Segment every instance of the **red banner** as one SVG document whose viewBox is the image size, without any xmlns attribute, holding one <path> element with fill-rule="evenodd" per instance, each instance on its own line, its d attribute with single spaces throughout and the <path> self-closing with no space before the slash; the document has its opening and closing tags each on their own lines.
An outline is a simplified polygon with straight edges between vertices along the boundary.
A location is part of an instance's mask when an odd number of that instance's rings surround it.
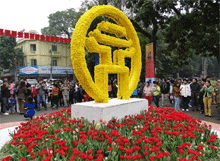
<svg viewBox="0 0 220 161">
<path fill-rule="evenodd" d="M 24 38 L 28 38 L 27 39 L 29 38 L 29 33 L 24 33 Z"/>
<path fill-rule="evenodd" d="M 5 30 L 5 36 L 11 36 L 11 33 L 10 32 L 12 31 L 8 30 Z"/>
<path fill-rule="evenodd" d="M 54 36 L 51 36 L 51 41 L 54 42 L 55 38 Z"/>
<path fill-rule="evenodd" d="M 50 41 L 50 36 L 46 36 L 46 41 Z"/>
<path fill-rule="evenodd" d="M 35 34 L 31 33 L 30 33 L 30 39 L 32 39 L 33 41 Z"/>
<path fill-rule="evenodd" d="M 15 37 L 17 36 L 17 31 L 12 31 L 12 35 L 10 36 Z"/>
<path fill-rule="evenodd" d="M 23 38 L 23 32 L 18 32 L 18 38 Z"/>
<path fill-rule="evenodd" d="M 60 38 L 60 43 L 63 43 L 63 38 Z"/>
<path fill-rule="evenodd" d="M 64 43 L 67 43 L 67 38 L 64 38 Z"/>
<path fill-rule="evenodd" d="M 154 70 L 154 62 L 153 47 L 153 43 L 149 43 L 151 44 L 147 44 L 146 47 L 146 78 L 153 78 L 155 77 Z"/>
<path fill-rule="evenodd" d="M 0 29 L 0 35 L 3 35 L 3 29 Z"/>
<path fill-rule="evenodd" d="M 38 34 L 35 35 L 35 40 L 39 40 L 40 35 Z"/>
<path fill-rule="evenodd" d="M 23 31 L 18 31 L 20 32 L 15 31 L 0 29 L 0 35 L 3 35 L 5 32 L 5 36 L 10 36 L 20 38 L 24 38 L 28 39 L 30 38 L 32 40 L 38 40 L 45 41 L 45 40 L 47 41 L 65 43 L 69 43 L 71 42 L 71 38 L 53 37 L 55 36 L 42 35 L 31 33 L 23 33 Z"/>
</svg>

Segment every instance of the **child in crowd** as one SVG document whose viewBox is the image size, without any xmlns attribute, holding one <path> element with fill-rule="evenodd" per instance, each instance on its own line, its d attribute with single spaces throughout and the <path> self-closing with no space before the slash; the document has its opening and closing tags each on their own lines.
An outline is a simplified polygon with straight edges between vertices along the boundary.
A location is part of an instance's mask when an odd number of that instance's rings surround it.
<svg viewBox="0 0 220 161">
<path fill-rule="evenodd" d="M 26 114 L 24 114 L 25 119 L 26 118 L 30 118 L 32 120 L 33 117 L 35 113 L 34 107 L 35 109 L 35 103 L 33 103 L 33 99 L 30 95 L 27 99 L 27 103 L 26 101 L 24 105 L 25 106 L 25 110 L 27 110 Z"/>
<path fill-rule="evenodd" d="M 14 97 L 12 94 L 11 97 L 10 96 L 9 100 L 10 114 L 14 114 L 15 112 L 15 106 L 16 102 Z"/>
</svg>

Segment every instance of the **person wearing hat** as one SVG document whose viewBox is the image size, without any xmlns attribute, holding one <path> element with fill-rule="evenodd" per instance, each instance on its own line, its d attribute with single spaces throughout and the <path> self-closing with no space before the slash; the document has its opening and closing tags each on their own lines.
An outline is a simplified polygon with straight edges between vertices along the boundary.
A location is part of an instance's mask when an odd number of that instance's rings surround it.
<svg viewBox="0 0 220 161">
<path fill-rule="evenodd" d="M 217 107 L 220 115 L 220 79 L 219 79 L 216 84 L 217 84 L 215 88 L 214 87 L 213 101 L 214 99 L 213 103 L 218 105 L 217 106 Z M 219 118 L 216 120 L 220 120 L 220 116 Z"/>
</svg>

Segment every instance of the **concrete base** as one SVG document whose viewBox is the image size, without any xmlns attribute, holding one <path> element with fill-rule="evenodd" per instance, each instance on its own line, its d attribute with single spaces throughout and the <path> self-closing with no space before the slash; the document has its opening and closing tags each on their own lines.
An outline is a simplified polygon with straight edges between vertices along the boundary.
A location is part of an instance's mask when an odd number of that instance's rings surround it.
<svg viewBox="0 0 220 161">
<path fill-rule="evenodd" d="M 79 103 L 73 104 L 71 107 L 71 118 L 73 119 L 74 117 L 79 118 L 83 117 L 82 116 L 90 121 L 95 120 L 95 122 L 99 122 L 100 119 L 104 120 L 107 122 L 113 118 L 122 118 L 126 115 L 130 115 L 139 114 L 141 110 L 142 111 L 144 110 L 148 110 L 148 100 L 144 99 L 132 98 L 129 100 L 125 100 L 113 99 L 109 100 L 109 103 L 95 103 L 95 101 Z"/>
</svg>

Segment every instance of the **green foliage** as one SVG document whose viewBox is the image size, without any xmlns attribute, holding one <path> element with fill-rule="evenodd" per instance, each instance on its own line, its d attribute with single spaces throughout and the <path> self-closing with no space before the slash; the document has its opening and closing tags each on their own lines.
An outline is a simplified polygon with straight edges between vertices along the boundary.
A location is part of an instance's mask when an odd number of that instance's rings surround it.
<svg viewBox="0 0 220 161">
<path fill-rule="evenodd" d="M 195 55 L 207 53 L 203 56 L 216 56 L 219 60 L 219 6 L 219 2 L 214 0 L 194 0 L 196 1 L 188 0 L 183 1 L 181 0 L 173 0 L 169 1 L 165 0 L 129 0 L 125 2 L 127 8 L 133 9 L 135 15 L 133 19 L 130 19 L 135 27 L 136 31 L 141 32 L 144 36 L 149 38 L 156 45 L 159 40 L 157 36 L 159 29 L 166 29 L 164 33 L 166 42 L 168 45 L 166 51 L 170 56 L 170 60 L 179 67 L 183 67 L 184 65 L 188 64 L 190 59 Z M 147 30 L 148 28 L 153 28 L 149 33 Z M 153 53 L 157 55 L 156 49 Z M 157 67 L 161 64 L 157 64 Z"/>
<path fill-rule="evenodd" d="M 204 54 L 204 56 L 212 56 L 219 57 L 219 21 L 218 19 L 219 15 L 218 6 L 220 5 L 212 0 L 208 1 L 203 0 L 199 1 L 194 1 L 194 3 L 191 1 L 180 1 L 180 6 L 187 12 L 176 16 L 173 16 L 169 19 L 165 34 L 166 41 L 169 45 L 167 50 L 172 51 L 175 49 L 175 55 L 182 55 L 179 58 L 183 65 L 188 63 L 190 61 L 183 61 L 187 58 L 191 58 L 194 55 Z M 192 48 L 195 52 L 189 52 Z"/>
<path fill-rule="evenodd" d="M 16 42 L 15 38 L 6 36 L 2 35 L 4 36 L 0 36 L 0 68 L 5 69 L 14 69 L 19 65 L 23 65 L 23 61 L 24 55 L 21 49 L 15 49 L 16 43 Z"/>
<path fill-rule="evenodd" d="M 73 8 L 62 11 L 58 11 L 55 13 L 50 14 L 48 18 L 49 20 L 49 27 L 45 27 L 41 30 L 42 34 L 46 35 L 55 36 L 63 36 L 63 35 L 68 37 L 69 38 L 71 37 L 72 33 L 73 30 L 76 24 L 76 23 L 80 16 L 78 12 L 76 12 L 74 8 Z"/>
</svg>

